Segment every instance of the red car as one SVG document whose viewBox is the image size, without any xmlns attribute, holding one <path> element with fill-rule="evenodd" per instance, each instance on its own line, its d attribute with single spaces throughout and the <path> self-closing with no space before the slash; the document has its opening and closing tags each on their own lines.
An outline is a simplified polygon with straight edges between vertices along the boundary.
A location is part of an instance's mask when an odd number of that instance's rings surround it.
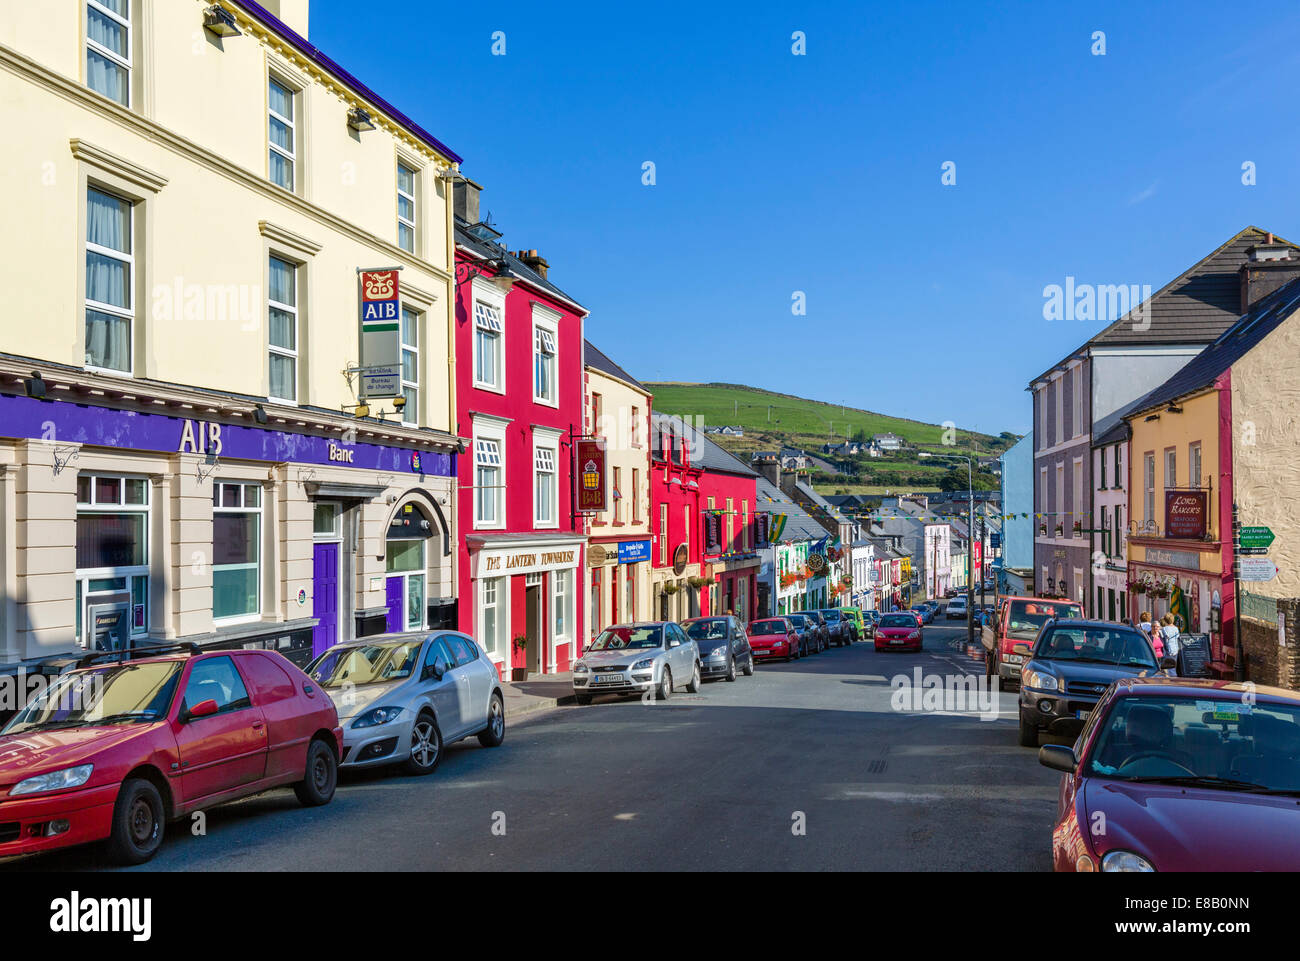
<svg viewBox="0 0 1300 961">
<path fill-rule="evenodd" d="M 108 854 L 115 863 L 141 864 L 160 848 L 166 822 L 215 805 L 281 786 L 293 786 L 301 803 L 310 806 L 328 804 L 335 790 L 342 735 L 334 703 L 309 677 L 276 652 L 254 650 L 202 651 L 184 644 L 189 653 L 124 660 L 119 654 L 91 655 L 11 719 L 0 734 L 0 858 L 108 839 Z"/>
<path fill-rule="evenodd" d="M 1056 871 L 1294 871 L 1300 863 L 1300 696 L 1296 692 L 1224 681 L 1139 676 L 1114 682 L 1093 710 L 1075 746 L 1045 745 L 1039 750 L 1040 763 L 1063 772 L 1052 844 Z"/>
<path fill-rule="evenodd" d="M 903 650 L 922 651 L 923 629 L 919 621 L 919 616 L 911 611 L 902 611 L 882 615 L 877 625 L 874 640 L 874 647 L 877 652 L 888 650 Z"/>
<path fill-rule="evenodd" d="M 753 656 L 757 659 L 764 658 L 784 658 L 788 661 L 800 658 L 798 632 L 788 620 L 782 617 L 755 620 L 749 624 L 747 631 Z"/>
</svg>

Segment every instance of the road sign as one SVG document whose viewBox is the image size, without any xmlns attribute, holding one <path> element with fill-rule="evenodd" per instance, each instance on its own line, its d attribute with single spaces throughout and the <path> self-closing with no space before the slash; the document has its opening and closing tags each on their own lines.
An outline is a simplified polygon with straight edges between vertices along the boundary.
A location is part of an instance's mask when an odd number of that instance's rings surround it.
<svg viewBox="0 0 1300 961">
<path fill-rule="evenodd" d="M 401 347 L 400 332 L 401 314 L 398 269 L 360 270 L 360 380 L 359 399 L 396 397 L 401 394 Z"/>
<path fill-rule="evenodd" d="M 1239 537 L 1241 548 L 1255 549 L 1259 548 L 1266 549 L 1271 545 L 1275 538 L 1274 532 L 1266 526 L 1249 526 L 1240 528 Z"/>
<path fill-rule="evenodd" d="M 1239 561 L 1239 576 L 1242 581 L 1259 582 L 1272 580 L 1278 572 L 1277 565 L 1268 557 L 1242 557 Z"/>
</svg>

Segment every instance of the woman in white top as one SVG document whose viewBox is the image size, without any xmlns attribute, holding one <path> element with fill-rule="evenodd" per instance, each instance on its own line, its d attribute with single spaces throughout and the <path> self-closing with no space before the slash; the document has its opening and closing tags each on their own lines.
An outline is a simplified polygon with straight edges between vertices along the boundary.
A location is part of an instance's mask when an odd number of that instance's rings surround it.
<svg viewBox="0 0 1300 961">
<path fill-rule="evenodd" d="M 1171 613 L 1166 613 L 1162 619 L 1160 631 L 1164 644 L 1164 655 L 1170 657 L 1177 657 L 1179 647 L 1178 640 L 1180 632 L 1175 623 L 1175 616 Z"/>
</svg>

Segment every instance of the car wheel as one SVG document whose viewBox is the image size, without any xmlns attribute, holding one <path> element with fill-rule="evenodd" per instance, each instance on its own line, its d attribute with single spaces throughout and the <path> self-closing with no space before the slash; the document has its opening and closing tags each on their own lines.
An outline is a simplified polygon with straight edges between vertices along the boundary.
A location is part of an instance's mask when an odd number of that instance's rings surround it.
<svg viewBox="0 0 1300 961">
<path fill-rule="evenodd" d="M 306 766 L 303 780 L 294 785 L 295 794 L 302 805 L 312 807 L 328 804 L 334 795 L 337 783 L 338 769 L 338 761 L 335 753 L 327 743 L 319 739 L 312 741 L 308 749 Z"/>
<path fill-rule="evenodd" d="M 734 658 L 733 656 L 729 662 L 728 672 L 725 678 L 727 682 L 735 682 L 737 679 L 737 672 Z"/>
<path fill-rule="evenodd" d="M 691 693 L 698 693 L 701 688 L 701 675 L 700 666 L 697 662 L 694 666 L 693 671 L 692 680 L 687 686 L 687 691 Z"/>
<path fill-rule="evenodd" d="M 661 672 L 661 680 L 656 695 L 657 700 L 665 701 L 670 698 L 673 688 L 671 671 L 666 665 Z"/>
<path fill-rule="evenodd" d="M 748 657 L 747 664 L 743 671 L 744 675 L 748 677 L 754 676 L 755 672 L 755 660 L 752 651 Z"/>
<path fill-rule="evenodd" d="M 1036 727 L 1027 723 L 1022 715 L 1019 722 L 1019 745 L 1025 747 L 1038 747 L 1038 731 Z"/>
<path fill-rule="evenodd" d="M 410 753 L 403 766 L 408 773 L 415 775 L 426 775 L 432 773 L 439 763 L 442 755 L 443 739 L 434 715 L 425 709 L 418 716 L 412 728 Z"/>
<path fill-rule="evenodd" d="M 485 747 L 497 747 L 504 741 L 505 733 L 505 715 L 502 695 L 494 693 L 490 702 L 488 716 L 488 727 L 477 736 L 481 745 Z"/>
<path fill-rule="evenodd" d="M 108 846 L 109 857 L 115 864 L 128 865 L 141 864 L 151 859 L 160 847 L 163 839 L 165 820 L 164 806 L 159 791 L 150 781 L 140 778 L 131 778 L 122 785 L 115 804 Z"/>
<path fill-rule="evenodd" d="M 585 706 L 592 704 L 592 696 L 589 694 L 575 694 L 575 700 L 578 705 Z"/>
</svg>

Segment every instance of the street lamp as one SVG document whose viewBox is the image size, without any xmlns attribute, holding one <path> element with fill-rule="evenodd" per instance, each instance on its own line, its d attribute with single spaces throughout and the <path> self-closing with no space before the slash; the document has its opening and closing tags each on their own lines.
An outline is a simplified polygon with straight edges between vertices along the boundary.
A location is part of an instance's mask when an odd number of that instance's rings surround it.
<svg viewBox="0 0 1300 961">
<path fill-rule="evenodd" d="M 947 454 L 936 455 L 942 458 L 966 459 L 968 468 L 968 540 L 967 563 L 967 599 L 968 645 L 973 645 L 975 641 L 974 628 L 974 593 L 973 586 L 974 522 L 973 475 L 973 455 Z"/>
</svg>

